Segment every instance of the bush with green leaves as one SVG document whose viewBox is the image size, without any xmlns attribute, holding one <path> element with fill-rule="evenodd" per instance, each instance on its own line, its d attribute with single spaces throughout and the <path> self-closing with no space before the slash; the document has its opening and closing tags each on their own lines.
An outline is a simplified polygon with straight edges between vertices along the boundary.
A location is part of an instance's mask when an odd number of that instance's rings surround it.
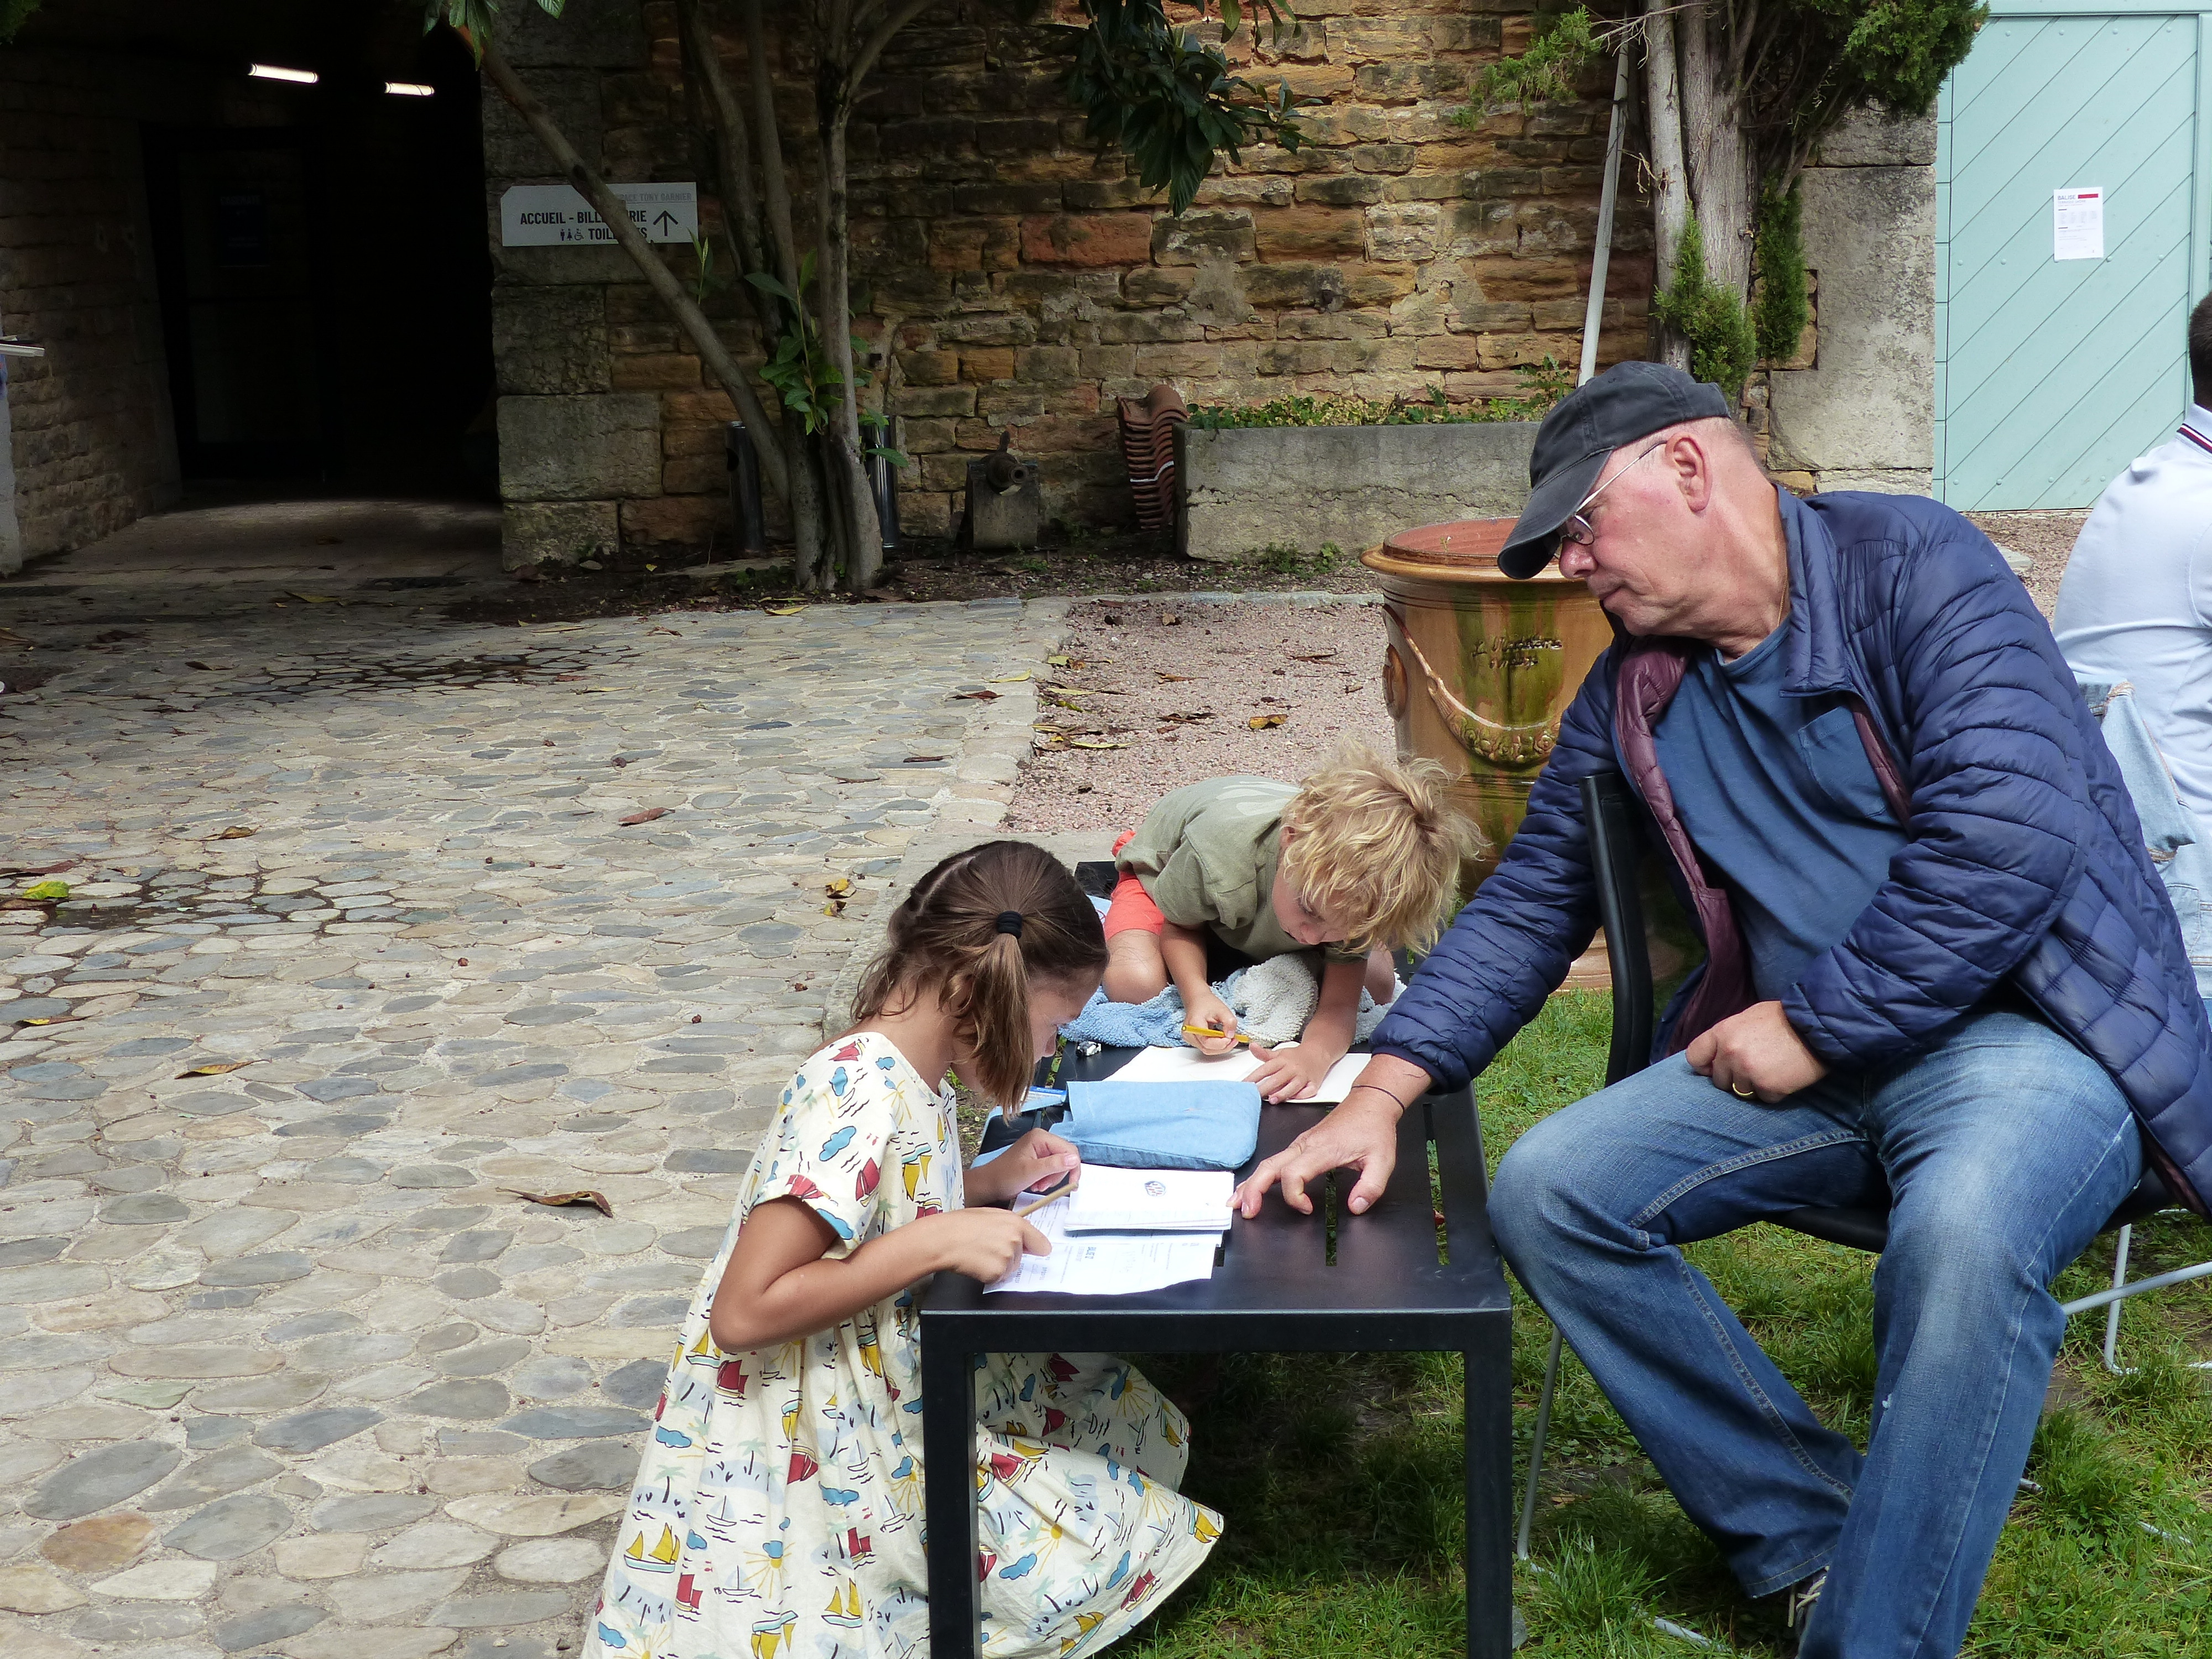
<svg viewBox="0 0 2212 1659">
<path fill-rule="evenodd" d="M 1572 101 L 1594 93 L 1593 70 L 1618 53 L 1638 52 L 1644 61 L 1646 163 L 1662 289 L 1653 301 L 1662 355 L 1686 368 L 1700 362 L 1733 391 L 1755 361 L 1783 362 L 1793 355 L 1809 316 L 1799 224 L 1798 176 L 1822 141 L 1856 110 L 1918 116 L 1930 108 L 1945 77 L 1966 56 L 1989 9 L 1984 0 L 1646 0 L 1617 15 L 1600 15 L 1585 4 L 1540 21 L 1529 48 L 1486 70 L 1461 120 L 1478 128 L 1500 105 Z M 1697 257 L 1686 261 L 1683 245 L 1694 240 Z"/>
</svg>

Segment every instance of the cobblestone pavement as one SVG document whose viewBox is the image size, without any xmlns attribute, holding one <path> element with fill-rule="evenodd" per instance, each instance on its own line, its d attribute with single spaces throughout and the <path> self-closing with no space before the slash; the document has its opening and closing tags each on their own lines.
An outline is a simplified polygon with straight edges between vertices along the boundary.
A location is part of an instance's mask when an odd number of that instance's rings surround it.
<svg viewBox="0 0 2212 1659">
<path fill-rule="evenodd" d="M 37 692 L 0 699 L 0 857 L 16 895 L 65 860 L 66 901 L 1 910 L 0 1150 L 0 1649 L 10 1659 L 281 1653 L 299 1659 L 535 1658 L 576 1647 L 683 1308 L 720 1237 L 752 1142 L 793 1060 L 817 1045 L 831 982 L 876 935 L 902 865 L 994 827 L 1030 738 L 1034 681 L 1065 607 L 1005 602 L 645 617 L 543 628 L 459 629 L 368 604 L 285 604 L 238 590 L 229 612 L 192 619 L 150 604 L 125 641 L 66 593 L 9 620 L 72 664 Z M 603 1193 L 613 1209 L 540 1206 L 517 1194 Z"/>
</svg>

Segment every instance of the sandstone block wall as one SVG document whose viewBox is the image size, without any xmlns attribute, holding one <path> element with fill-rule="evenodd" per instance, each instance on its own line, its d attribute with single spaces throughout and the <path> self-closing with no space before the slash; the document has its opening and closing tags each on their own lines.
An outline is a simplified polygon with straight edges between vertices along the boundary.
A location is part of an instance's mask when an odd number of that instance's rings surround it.
<svg viewBox="0 0 2212 1659">
<path fill-rule="evenodd" d="M 178 491 L 176 453 L 145 203 L 137 118 L 146 77 L 132 65 L 75 53 L 14 49 L 0 53 L 0 327 L 46 345 L 46 358 L 9 360 L 7 389 L 21 558 L 82 546 L 174 500 Z"/>
<path fill-rule="evenodd" d="M 1097 157 L 1060 88 L 1071 44 L 1064 27 L 1009 26 L 1002 8 L 944 0 L 896 40 L 872 78 L 851 131 L 854 240 L 878 375 L 866 400 L 897 418 L 899 446 L 915 459 L 901 489 L 908 531 L 943 535 L 958 523 L 967 463 L 1011 430 L 1017 451 L 1042 461 L 1048 514 L 1085 526 L 1124 526 L 1133 516 L 1115 436 L 1111 400 L 1170 380 L 1192 401 L 1247 401 L 1316 390 L 1469 398 L 1515 394 L 1521 367 L 1577 356 L 1604 143 L 1605 100 L 1498 114 L 1468 131 L 1452 121 L 1480 66 L 1526 44 L 1529 12 L 1504 0 L 1302 0 L 1298 34 L 1257 53 L 1246 72 L 1323 100 L 1308 112 L 1306 149 L 1252 148 L 1208 180 L 1189 212 L 1173 217 L 1119 156 Z M 578 513 L 550 514 L 548 428 L 516 428 L 536 448 L 502 460 L 511 502 L 509 562 L 558 557 L 611 532 L 632 549 L 729 538 L 720 423 L 734 415 L 618 250 L 497 247 L 496 356 L 504 399 L 650 399 L 659 408 L 659 489 L 632 489 L 641 455 L 627 448 L 619 492 L 583 491 L 599 504 L 587 535 Z M 559 22 L 515 9 L 513 59 L 580 149 L 617 180 L 693 179 L 672 5 L 663 0 L 573 0 Z M 1623 194 L 1601 361 L 1643 355 L 1650 271 L 1647 209 Z M 551 178 L 531 136 L 494 96 L 485 101 L 489 225 L 495 246 L 497 196 L 509 183 Z M 714 298 L 732 345 L 755 361 L 760 346 L 736 295 Z M 804 128 L 805 91 L 781 60 L 788 133 Z M 741 47 L 726 40 L 725 61 L 742 76 Z"/>
<path fill-rule="evenodd" d="M 1893 121 L 1863 112 L 1831 136 L 1803 176 L 1803 229 L 1807 263 L 1815 276 L 1814 337 L 1795 362 L 1769 375 L 1770 464 L 1806 489 L 1926 493 L 1931 487 L 1934 430 L 1936 128 L 1934 116 Z"/>
<path fill-rule="evenodd" d="M 1275 545 L 1311 555 L 1328 543 L 1352 556 L 1405 528 L 1462 519 L 1516 515 L 1527 501 L 1529 459 L 1537 425 L 1534 421 L 1355 427 L 1179 430 L 1176 483 L 1182 507 L 1182 551 L 1201 560 L 1233 560 Z"/>
</svg>

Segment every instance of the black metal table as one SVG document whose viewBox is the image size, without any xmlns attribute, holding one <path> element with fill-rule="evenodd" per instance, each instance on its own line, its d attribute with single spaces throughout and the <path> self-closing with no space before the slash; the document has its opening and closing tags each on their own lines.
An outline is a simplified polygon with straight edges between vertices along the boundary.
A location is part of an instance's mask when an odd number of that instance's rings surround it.
<svg viewBox="0 0 2212 1659">
<path fill-rule="evenodd" d="M 1272 1194 L 1258 1218 L 1232 1223 L 1211 1279 L 1125 1297 L 986 1293 L 973 1278 L 940 1273 L 920 1316 L 932 1653 L 939 1659 L 980 1654 L 973 1383 L 975 1355 L 991 1352 L 1459 1351 L 1464 1357 L 1468 1651 L 1471 1659 L 1505 1659 L 1510 1650 L 1510 1344 L 1509 1295 L 1486 1212 L 1486 1176 L 1471 1089 L 1417 1103 L 1400 1123 L 1397 1164 L 1382 1199 L 1363 1216 L 1334 1205 L 1334 1250 L 1329 1250 L 1325 1183 L 1310 1186 L 1316 1213 L 1302 1217 Z M 1327 1112 L 1322 1106 L 1265 1107 L 1255 1162 L 1282 1148 Z M 1108 1077 L 1136 1051 L 1110 1049 L 1063 1069 L 1063 1082 Z M 1436 1146 L 1445 1247 L 1440 1250 L 1429 1177 L 1428 1144 Z M 1337 1193 L 1349 1193 L 1350 1176 L 1337 1176 Z"/>
</svg>

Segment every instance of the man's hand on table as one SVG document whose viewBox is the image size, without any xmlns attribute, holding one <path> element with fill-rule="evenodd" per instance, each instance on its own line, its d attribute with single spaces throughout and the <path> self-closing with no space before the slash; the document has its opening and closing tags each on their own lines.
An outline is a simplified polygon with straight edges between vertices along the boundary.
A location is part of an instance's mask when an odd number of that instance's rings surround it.
<svg viewBox="0 0 2212 1659">
<path fill-rule="evenodd" d="M 1380 1055 L 1370 1062 L 1346 1100 L 1279 1153 L 1264 1161 L 1237 1190 L 1232 1200 L 1246 1218 L 1256 1216 L 1268 1188 L 1279 1181 L 1285 1202 L 1302 1213 L 1311 1214 L 1313 1207 L 1305 1183 L 1340 1167 L 1357 1170 L 1359 1177 L 1346 1202 L 1351 1213 L 1364 1213 L 1382 1194 L 1395 1167 L 1397 1122 L 1404 1107 L 1428 1088 L 1432 1079 L 1418 1067 L 1393 1056 Z"/>
<path fill-rule="evenodd" d="M 1719 1022 L 1691 1042 L 1684 1054 L 1690 1068 L 1740 1097 L 1771 1104 L 1823 1079 L 1828 1068 L 1806 1046 L 1786 1019 L 1780 1001 L 1763 1001 Z"/>
</svg>

